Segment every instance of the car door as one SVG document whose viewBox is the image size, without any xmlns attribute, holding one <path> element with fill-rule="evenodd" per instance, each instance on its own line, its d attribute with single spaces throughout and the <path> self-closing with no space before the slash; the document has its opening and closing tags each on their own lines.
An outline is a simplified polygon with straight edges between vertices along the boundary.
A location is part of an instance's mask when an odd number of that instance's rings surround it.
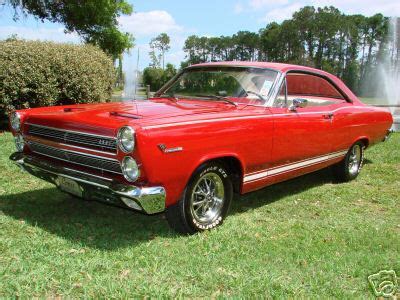
<svg viewBox="0 0 400 300">
<path fill-rule="evenodd" d="M 334 116 L 333 107 L 337 104 L 330 96 L 335 93 L 331 90 L 332 86 L 325 79 L 314 74 L 296 72 L 292 72 L 287 74 L 280 93 L 275 102 L 271 110 L 274 115 L 274 132 L 270 171 L 268 173 L 269 176 L 277 176 L 281 178 L 288 178 L 323 165 L 331 160 L 335 155 L 332 150 L 333 148 L 334 134 L 332 122 Z M 295 99 L 299 99 L 306 100 L 307 104 L 305 107 L 301 107 L 295 108 L 292 106 Z"/>
</svg>

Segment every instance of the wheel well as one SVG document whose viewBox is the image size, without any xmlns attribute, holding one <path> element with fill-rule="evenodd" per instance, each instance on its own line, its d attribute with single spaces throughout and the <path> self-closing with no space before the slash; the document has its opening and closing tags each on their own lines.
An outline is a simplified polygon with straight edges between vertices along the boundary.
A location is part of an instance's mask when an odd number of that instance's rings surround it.
<svg viewBox="0 0 400 300">
<path fill-rule="evenodd" d="M 208 162 L 212 161 L 221 163 L 222 164 L 226 167 L 228 171 L 231 176 L 234 190 L 235 193 L 240 193 L 241 189 L 241 185 L 243 180 L 243 168 L 241 162 L 236 157 L 230 156 L 226 156 L 228 157 L 221 157 L 209 160 Z"/>
<path fill-rule="evenodd" d="M 367 138 L 363 138 L 358 141 L 362 142 L 364 144 L 365 148 L 368 148 L 369 144 L 369 140 Z"/>
</svg>

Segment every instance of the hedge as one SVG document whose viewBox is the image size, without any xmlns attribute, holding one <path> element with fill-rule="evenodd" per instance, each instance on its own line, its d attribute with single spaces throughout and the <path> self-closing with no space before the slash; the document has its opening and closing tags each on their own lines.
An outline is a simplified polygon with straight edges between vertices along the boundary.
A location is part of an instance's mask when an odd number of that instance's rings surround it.
<svg viewBox="0 0 400 300">
<path fill-rule="evenodd" d="M 148 67 L 143 70 L 143 84 L 146 85 L 150 85 L 151 91 L 157 91 L 167 82 L 178 73 L 176 69 L 172 64 L 168 63 L 165 70 L 158 68 Z"/>
<path fill-rule="evenodd" d="M 106 102 L 111 98 L 112 88 L 115 81 L 115 70 L 111 58 L 98 48 L 90 45 L 59 44 L 50 42 L 11 40 L 13 41 L 0 41 L 0 106 L 7 110 L 34 107 L 81 103 Z"/>
</svg>

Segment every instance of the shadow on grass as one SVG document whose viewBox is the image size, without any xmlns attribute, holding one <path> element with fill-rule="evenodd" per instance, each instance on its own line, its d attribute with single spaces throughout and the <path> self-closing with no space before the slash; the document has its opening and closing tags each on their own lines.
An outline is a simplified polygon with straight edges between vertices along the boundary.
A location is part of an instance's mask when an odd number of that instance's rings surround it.
<svg viewBox="0 0 400 300">
<path fill-rule="evenodd" d="M 369 159 L 365 158 L 363 161 L 364 166 L 365 165 L 371 164 L 374 162 Z"/>
<path fill-rule="evenodd" d="M 233 202 L 230 213 L 231 215 L 258 208 L 259 207 L 273 203 L 287 196 L 301 193 L 309 189 L 328 183 L 334 183 L 331 168 L 326 168 L 309 174 L 280 183 L 275 184 L 257 191 L 241 196 Z"/>
<path fill-rule="evenodd" d="M 84 201 L 65 194 L 54 188 L 48 188 L 11 195 L 0 196 L 0 210 L 5 214 L 17 220 L 22 220 L 31 225 L 40 227 L 50 233 L 71 241 L 79 245 L 107 250 L 113 250 L 123 247 L 134 246 L 161 236 L 174 238 L 180 236 L 170 229 L 163 214 L 150 216 L 92 201 Z M 230 214 L 235 214 L 260 207 L 277 201 L 288 195 L 297 194 L 309 189 L 333 181 L 329 168 L 320 171 L 268 187 L 237 198 L 233 203 Z"/>
<path fill-rule="evenodd" d="M 91 201 L 84 201 L 61 192 L 54 188 L 48 188 L 12 195 L 0 196 L 0 211 L 17 220 L 22 220 L 30 225 L 42 228 L 50 233 L 54 234 L 83 246 L 111 250 L 129 246 L 134 246 L 153 239 L 158 236 L 169 237 L 178 237 L 168 226 L 163 214 L 148 216 L 136 212 Z"/>
</svg>

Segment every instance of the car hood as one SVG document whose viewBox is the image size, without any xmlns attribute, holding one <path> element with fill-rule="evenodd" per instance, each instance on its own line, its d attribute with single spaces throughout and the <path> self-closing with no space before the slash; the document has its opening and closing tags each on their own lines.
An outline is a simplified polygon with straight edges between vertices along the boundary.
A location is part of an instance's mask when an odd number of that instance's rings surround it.
<svg viewBox="0 0 400 300">
<path fill-rule="evenodd" d="M 182 99 L 178 101 L 171 100 L 165 99 L 158 99 L 160 100 L 144 101 L 135 101 L 136 109 L 137 109 L 136 114 L 141 118 L 161 119 L 173 117 L 190 115 L 195 114 L 202 114 L 207 113 L 220 112 L 229 109 L 225 103 L 198 101 L 194 101 L 186 99 Z M 121 111 L 125 111 L 123 107 L 120 107 Z"/>
<path fill-rule="evenodd" d="M 154 100 L 117 102 L 98 104 L 89 104 L 32 109 L 28 115 L 26 121 L 30 123 L 73 130 L 83 130 L 96 133 L 101 129 L 108 129 L 110 134 L 114 134 L 116 128 L 129 124 L 155 124 L 165 122 L 165 119 L 172 119 L 191 115 L 212 114 L 219 112 L 235 109 L 232 105 L 221 102 L 209 101 L 194 101 L 187 99 L 181 99 L 177 102 L 172 100 L 162 98 Z"/>
</svg>

